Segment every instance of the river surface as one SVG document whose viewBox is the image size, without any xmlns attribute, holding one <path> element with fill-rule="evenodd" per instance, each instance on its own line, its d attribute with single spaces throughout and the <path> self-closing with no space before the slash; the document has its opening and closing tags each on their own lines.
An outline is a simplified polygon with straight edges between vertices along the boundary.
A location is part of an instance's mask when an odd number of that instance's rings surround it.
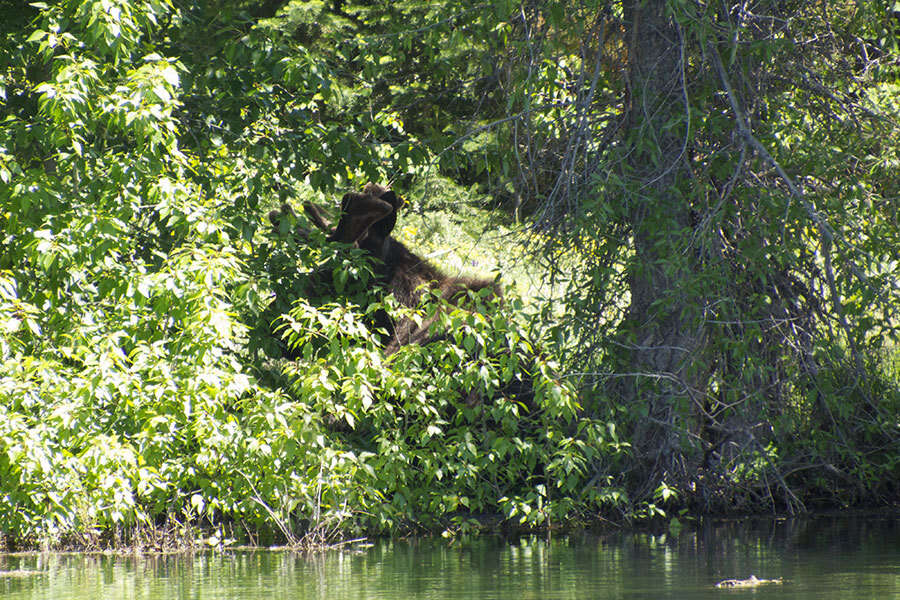
<svg viewBox="0 0 900 600">
<path fill-rule="evenodd" d="M 1 600 L 52 599 L 79 600 L 124 599 L 169 600 L 441 599 L 518 600 L 543 599 L 636 599 L 753 598 L 900 600 L 900 516 L 861 518 L 814 518 L 799 520 L 761 520 L 711 524 L 673 534 L 624 533 L 508 538 L 489 536 L 451 540 L 437 539 L 385 540 L 312 555 L 267 551 L 238 551 L 168 556 L 113 556 L 66 554 L 0 556 L 0 571 L 27 570 L 36 574 L 0 577 Z M 784 581 L 749 589 L 719 589 L 714 584 L 725 579 L 744 579 L 753 576 Z"/>
</svg>

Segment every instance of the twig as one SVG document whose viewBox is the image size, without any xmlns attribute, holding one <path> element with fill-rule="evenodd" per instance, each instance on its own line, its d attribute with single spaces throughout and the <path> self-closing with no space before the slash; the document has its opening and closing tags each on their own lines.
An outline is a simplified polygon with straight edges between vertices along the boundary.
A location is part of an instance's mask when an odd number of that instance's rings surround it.
<svg viewBox="0 0 900 600">
<path fill-rule="evenodd" d="M 836 239 L 835 231 L 795 184 L 779 163 L 752 133 L 745 115 L 734 92 L 720 56 L 713 43 L 709 42 L 707 46 L 708 51 L 725 91 L 734 114 L 739 134 L 754 148 L 761 157 L 773 167 L 793 198 L 800 202 L 809 217 L 815 224 L 822 238 L 821 246 L 825 262 L 826 279 L 839 322 L 846 335 L 858 371 L 862 373 L 863 368 L 862 361 L 849 324 L 843 310 L 834 277 L 831 260 L 831 250 Z M 852 260 L 847 260 L 846 265 L 862 284 L 869 286 L 868 279 Z M 875 292 L 880 296 L 880 289 Z"/>
</svg>

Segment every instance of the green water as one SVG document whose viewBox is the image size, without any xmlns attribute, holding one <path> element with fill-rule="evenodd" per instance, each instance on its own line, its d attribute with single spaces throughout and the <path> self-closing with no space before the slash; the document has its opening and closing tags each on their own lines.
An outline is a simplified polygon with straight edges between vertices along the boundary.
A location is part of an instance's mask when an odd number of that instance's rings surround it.
<svg viewBox="0 0 900 600">
<path fill-rule="evenodd" d="M 0 556 L 1 570 L 27 569 L 40 572 L 26 577 L 0 577 L 0 596 L 3 600 L 46 599 L 87 600 L 114 599 L 270 600 L 291 599 L 481 599 L 485 600 L 594 599 L 790 598 L 795 599 L 900 599 L 900 518 L 875 517 L 864 519 L 808 519 L 801 521 L 764 521 L 711 525 L 673 535 L 634 533 L 558 536 L 550 540 L 539 537 L 511 539 L 488 537 L 451 541 L 433 539 L 378 542 L 369 547 L 359 547 L 312 556 L 267 551 L 168 556 L 121 557 L 80 555 Z M 783 578 L 784 583 L 751 589 L 716 589 L 713 584 L 726 578 L 747 578 L 752 574 L 765 579 Z"/>
</svg>

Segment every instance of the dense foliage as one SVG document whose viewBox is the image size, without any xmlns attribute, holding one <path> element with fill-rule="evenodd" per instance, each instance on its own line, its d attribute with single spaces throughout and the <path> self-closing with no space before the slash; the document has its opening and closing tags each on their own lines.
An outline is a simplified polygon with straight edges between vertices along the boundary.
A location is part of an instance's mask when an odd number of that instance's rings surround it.
<svg viewBox="0 0 900 600">
<path fill-rule="evenodd" d="M 898 365 L 898 187 L 900 92 L 896 6 L 883 2 L 762 3 L 754 9 L 688 2 L 446 2 L 81 0 L 29 3 L 0 0 L 0 247 L 0 545 L 125 543 L 161 530 L 189 540 L 193 525 L 218 531 L 210 540 L 295 541 L 305 536 L 473 526 L 470 516 L 487 514 L 532 527 L 606 517 L 659 515 L 670 508 L 741 510 L 888 502 L 900 481 Z M 503 300 L 472 297 L 473 309 L 461 310 L 431 297 L 418 308 L 401 307 L 373 283 L 372 260 L 313 235 L 306 243 L 270 229 L 263 214 L 283 202 L 336 204 L 340 191 L 372 180 L 421 191 L 409 215 L 420 220 L 444 201 L 445 179 L 493 212 L 458 204 L 453 210 L 527 224 L 535 260 L 554 281 L 552 297 L 521 300 L 510 285 Z M 371 316 L 379 311 L 437 321 L 448 337 L 386 356 Z M 634 13 L 654 7 L 676 44 L 671 71 L 642 81 L 641 59 L 652 56 Z M 331 274 L 333 295 L 309 285 L 322 273 Z"/>
<path fill-rule="evenodd" d="M 495 513 L 537 524 L 568 512 L 587 472 L 586 465 L 614 434 L 590 420 L 575 422 L 576 404 L 570 387 L 561 382 L 543 333 L 528 325 L 512 292 L 505 303 L 476 312 L 440 312 L 453 338 L 428 348 L 409 347 L 387 360 L 364 319 L 382 297 L 364 288 L 344 303 L 310 304 L 302 289 L 311 269 L 335 268 L 338 282 L 372 268 L 357 256 L 333 263 L 313 244 L 301 248 L 260 228 L 263 204 L 332 187 L 351 176 L 380 177 L 379 155 L 388 153 L 404 167 L 417 152 L 402 144 L 373 145 L 372 133 L 403 130 L 389 115 L 349 117 L 342 111 L 326 65 L 308 53 L 275 23 L 257 22 L 242 8 L 105 1 L 4 6 L 8 38 L 3 67 L 2 187 L 3 207 L 3 350 L 0 452 L 0 516 L 6 543 L 91 543 L 161 528 L 183 537 L 193 524 L 228 529 L 236 538 L 296 540 L 309 530 L 319 535 L 362 528 L 376 531 L 449 523 L 452 513 Z M 525 377 L 531 389 L 523 400 L 503 392 L 503 385 Z M 284 328 L 296 360 L 277 362 L 285 346 L 273 336 Z"/>
</svg>

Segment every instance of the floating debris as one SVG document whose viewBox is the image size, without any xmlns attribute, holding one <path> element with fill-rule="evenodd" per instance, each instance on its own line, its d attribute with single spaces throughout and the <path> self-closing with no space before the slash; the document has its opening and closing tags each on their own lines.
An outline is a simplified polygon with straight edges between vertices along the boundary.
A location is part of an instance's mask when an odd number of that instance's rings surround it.
<svg viewBox="0 0 900 600">
<path fill-rule="evenodd" d="M 755 575 L 751 575 L 748 579 L 729 579 L 721 581 L 714 586 L 717 588 L 739 588 L 754 587 L 767 584 L 780 584 L 784 582 L 781 578 L 775 579 L 758 579 Z"/>
</svg>

